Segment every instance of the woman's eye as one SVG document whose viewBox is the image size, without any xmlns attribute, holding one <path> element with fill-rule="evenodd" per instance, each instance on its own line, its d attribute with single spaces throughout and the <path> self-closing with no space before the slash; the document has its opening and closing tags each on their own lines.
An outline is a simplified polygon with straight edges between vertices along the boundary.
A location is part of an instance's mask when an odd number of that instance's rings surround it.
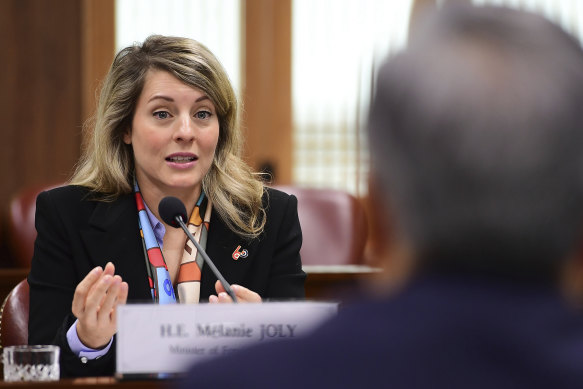
<svg viewBox="0 0 583 389">
<path fill-rule="evenodd" d="M 208 111 L 200 111 L 194 114 L 195 118 L 200 119 L 206 119 L 210 118 L 212 114 Z"/>
<path fill-rule="evenodd" d="M 159 119 L 166 119 L 170 116 L 168 112 L 164 111 L 158 111 L 153 113 L 153 116 Z"/>
</svg>

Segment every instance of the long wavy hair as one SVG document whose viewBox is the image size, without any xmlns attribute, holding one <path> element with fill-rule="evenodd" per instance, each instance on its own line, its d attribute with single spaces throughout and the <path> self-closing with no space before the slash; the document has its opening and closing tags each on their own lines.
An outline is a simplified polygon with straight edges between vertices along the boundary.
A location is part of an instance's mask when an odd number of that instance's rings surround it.
<svg viewBox="0 0 583 389">
<path fill-rule="evenodd" d="M 154 35 L 149 37 L 140 45 L 127 46 L 117 54 L 102 85 L 96 115 L 84 126 L 85 142 L 82 154 L 69 184 L 83 186 L 101 194 L 103 200 L 110 201 L 123 194 L 131 193 L 134 168 L 133 148 L 123 142 L 123 135 L 130 128 L 138 99 L 142 91 L 148 71 L 152 69 L 167 71 L 181 81 L 204 92 L 212 101 L 216 108 L 220 126 L 218 143 L 212 164 L 202 183 L 203 189 L 212 202 L 216 210 L 232 231 L 247 238 L 257 237 L 263 230 L 265 223 L 265 212 L 262 202 L 264 187 L 259 175 L 252 172 L 249 166 L 240 157 L 243 142 L 239 125 L 239 105 L 230 81 L 223 67 L 210 50 L 200 43 L 192 39 Z"/>
</svg>

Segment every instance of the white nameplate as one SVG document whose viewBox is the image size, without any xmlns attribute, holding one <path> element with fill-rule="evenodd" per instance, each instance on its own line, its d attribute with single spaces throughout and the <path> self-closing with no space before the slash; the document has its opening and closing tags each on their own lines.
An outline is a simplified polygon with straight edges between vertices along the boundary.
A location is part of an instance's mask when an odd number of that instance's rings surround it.
<svg viewBox="0 0 583 389">
<path fill-rule="evenodd" d="M 120 374 L 178 373 L 183 372 L 195 362 L 229 353 L 249 344 L 265 342 L 274 340 L 293 339 L 307 334 L 324 321 L 337 313 L 338 304 L 321 302 L 273 302 L 257 304 L 199 304 L 194 305 L 174 304 L 166 305 L 144 304 L 129 304 L 118 307 L 116 370 Z"/>
</svg>

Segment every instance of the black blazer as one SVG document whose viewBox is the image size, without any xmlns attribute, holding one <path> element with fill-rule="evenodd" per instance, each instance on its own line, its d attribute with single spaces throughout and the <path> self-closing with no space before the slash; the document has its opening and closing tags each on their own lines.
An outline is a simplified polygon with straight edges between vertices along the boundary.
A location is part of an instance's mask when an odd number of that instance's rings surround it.
<svg viewBox="0 0 583 389">
<path fill-rule="evenodd" d="M 37 199 L 35 222 L 37 234 L 29 279 L 30 295 L 29 344 L 55 344 L 61 347 L 61 376 L 85 376 L 112 375 L 115 368 L 115 343 L 106 355 L 96 360 L 83 362 L 71 352 L 66 339 L 66 332 L 75 320 L 71 308 L 74 291 L 78 283 L 96 266 L 105 266 L 108 261 L 114 263 L 116 271 L 129 286 L 128 302 L 151 301 L 141 238 L 139 234 L 137 208 L 133 194 L 125 195 L 112 202 L 97 201 L 85 187 L 66 186 L 41 193 Z M 305 274 L 302 269 L 299 251 L 303 241 L 297 213 L 297 198 L 268 188 L 263 198 L 267 214 L 265 230 L 257 239 L 247 240 L 229 230 L 217 212 L 212 212 L 206 251 L 228 282 L 244 286 L 256 292 L 264 299 L 303 299 Z M 208 266 L 203 266 L 201 280 L 201 302 L 213 294 L 216 278 Z M 233 259 L 232 255 L 238 246 L 249 251 L 246 258 Z"/>
</svg>

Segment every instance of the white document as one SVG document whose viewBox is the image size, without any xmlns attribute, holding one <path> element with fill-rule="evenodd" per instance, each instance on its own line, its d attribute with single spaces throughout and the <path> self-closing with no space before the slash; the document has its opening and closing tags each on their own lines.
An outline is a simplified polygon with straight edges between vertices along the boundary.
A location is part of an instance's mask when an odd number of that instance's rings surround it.
<svg viewBox="0 0 583 389">
<path fill-rule="evenodd" d="M 338 304 L 322 302 L 270 302 L 257 304 L 197 304 L 193 305 L 177 304 L 164 305 L 146 304 L 129 304 L 118 307 L 116 373 L 123 375 L 161 373 L 180 373 L 196 362 L 235 351 L 247 345 L 272 341 L 291 341 L 312 332 L 319 324 L 337 314 Z"/>
</svg>

